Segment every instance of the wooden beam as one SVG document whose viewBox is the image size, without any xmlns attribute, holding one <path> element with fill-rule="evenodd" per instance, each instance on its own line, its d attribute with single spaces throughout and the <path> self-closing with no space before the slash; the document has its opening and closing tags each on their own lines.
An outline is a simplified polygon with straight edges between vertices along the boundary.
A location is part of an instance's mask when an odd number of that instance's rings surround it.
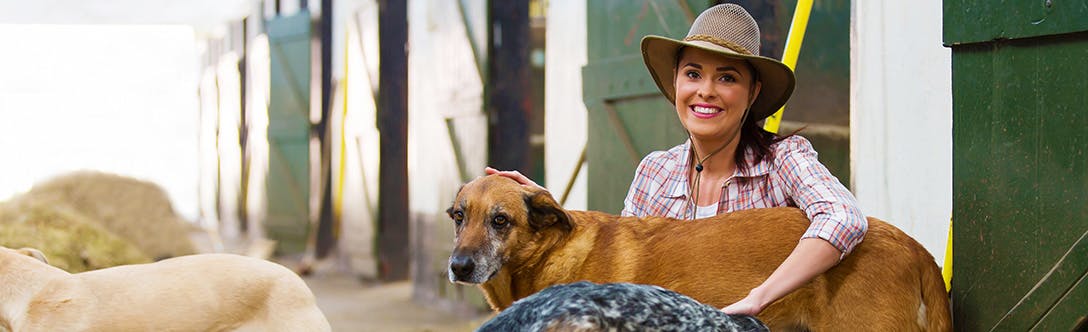
<svg viewBox="0 0 1088 332">
<path fill-rule="evenodd" d="M 503 170 L 518 170 L 525 174 L 533 174 L 530 156 L 530 123 L 532 108 L 529 52 L 530 48 L 529 7 L 529 0 L 490 0 L 488 4 L 488 79 L 485 86 L 486 109 L 489 119 L 489 130 L 488 165 Z"/>
<path fill-rule="evenodd" d="M 318 177 L 322 183 L 320 197 L 321 198 L 316 239 L 316 258 L 322 258 L 328 255 L 337 242 L 334 232 L 334 224 L 332 203 L 331 150 L 333 142 L 330 126 L 332 101 L 332 32 L 333 10 L 332 0 L 321 0 L 321 10 L 319 22 L 320 54 L 320 61 L 321 119 L 317 127 L 317 134 L 320 139 L 321 156 L 320 171 L 322 176 Z"/>
<path fill-rule="evenodd" d="M 407 166 L 408 94 L 408 68 L 407 37 L 408 29 L 406 0 L 379 0 L 379 92 L 377 116 L 380 141 L 379 192 L 379 215 L 377 232 L 379 271 L 380 278 L 387 281 L 409 279 L 409 224 Z"/>
</svg>

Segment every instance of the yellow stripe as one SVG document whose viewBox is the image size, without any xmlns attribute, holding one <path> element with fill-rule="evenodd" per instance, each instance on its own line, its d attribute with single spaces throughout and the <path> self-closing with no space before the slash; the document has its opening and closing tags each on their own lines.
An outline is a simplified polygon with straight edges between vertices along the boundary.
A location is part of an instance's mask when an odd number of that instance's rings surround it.
<svg viewBox="0 0 1088 332">
<path fill-rule="evenodd" d="M 949 229 L 947 241 L 946 254 L 943 265 L 942 270 L 942 274 L 946 287 L 946 291 L 950 292 L 951 288 L 952 269 L 953 259 L 953 239 L 952 235 L 953 229 L 952 220 L 950 219 Z"/>
<path fill-rule="evenodd" d="M 333 203 L 333 216 L 334 220 L 341 220 L 344 195 L 344 177 L 346 166 L 346 138 L 347 134 L 345 130 L 348 111 L 348 102 L 347 87 L 349 71 L 348 72 L 349 48 L 351 40 L 351 28 L 349 25 L 345 30 L 344 55 L 343 59 L 344 67 L 343 75 L 338 85 L 338 91 L 342 97 L 342 114 L 339 125 L 340 129 L 339 146 L 338 152 L 339 158 L 336 182 L 335 184 L 336 192 Z M 339 222 L 337 222 L 334 230 L 334 234 L 339 235 Z"/>
<path fill-rule="evenodd" d="M 788 66 L 792 71 L 795 67 L 807 26 L 813 2 L 812 0 L 798 0 L 786 43 L 786 47 L 783 56 L 782 62 Z M 764 129 L 773 133 L 778 133 L 784 106 L 766 119 Z"/>
</svg>

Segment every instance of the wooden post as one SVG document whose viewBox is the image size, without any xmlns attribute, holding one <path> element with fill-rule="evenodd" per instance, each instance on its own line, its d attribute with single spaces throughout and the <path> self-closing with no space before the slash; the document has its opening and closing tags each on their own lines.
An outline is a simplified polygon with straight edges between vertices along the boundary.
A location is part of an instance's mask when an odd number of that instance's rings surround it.
<svg viewBox="0 0 1088 332">
<path fill-rule="evenodd" d="M 529 0 L 490 0 L 488 6 L 488 58 L 488 77 L 485 88 L 486 109 L 489 119 L 489 136 L 488 165 L 503 170 L 518 170 L 524 174 L 533 174 L 530 156 L 530 117 L 532 110 L 529 52 L 530 48 L 529 12 Z"/>
<path fill-rule="evenodd" d="M 407 37 L 408 29 L 406 0 L 379 0 L 379 89 L 377 119 L 380 139 L 379 194 L 379 216 L 377 232 L 379 270 L 380 278 L 387 281 L 409 279 L 409 219 L 407 170 L 408 68 Z"/>
<path fill-rule="evenodd" d="M 332 92 L 332 32 L 333 10 L 332 0 L 321 0 L 321 10 L 319 22 L 320 53 L 321 119 L 317 126 L 317 134 L 320 139 L 321 155 L 320 172 L 323 176 L 317 177 L 322 181 L 320 197 L 321 201 L 320 206 L 316 239 L 316 258 L 322 258 L 328 255 L 337 242 L 333 233 L 334 225 L 332 206 L 332 190 L 331 161 L 332 133 L 330 129 Z"/>
</svg>

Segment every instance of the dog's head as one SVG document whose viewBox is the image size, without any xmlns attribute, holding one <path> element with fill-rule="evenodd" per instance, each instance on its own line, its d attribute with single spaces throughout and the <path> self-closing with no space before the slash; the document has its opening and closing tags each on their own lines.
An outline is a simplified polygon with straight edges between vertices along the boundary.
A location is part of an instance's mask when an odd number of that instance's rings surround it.
<svg viewBox="0 0 1088 332">
<path fill-rule="evenodd" d="M 545 240 L 561 236 L 571 230 L 572 226 L 568 215 L 551 196 L 547 191 L 533 189 L 523 186 L 508 178 L 496 175 L 478 178 L 464 185 L 459 191 L 452 205 L 447 211 L 455 226 L 455 247 L 449 261 L 448 272 L 451 282 L 478 284 L 486 282 L 507 263 L 521 263 L 540 255 L 540 246 L 555 242 Z"/>
</svg>

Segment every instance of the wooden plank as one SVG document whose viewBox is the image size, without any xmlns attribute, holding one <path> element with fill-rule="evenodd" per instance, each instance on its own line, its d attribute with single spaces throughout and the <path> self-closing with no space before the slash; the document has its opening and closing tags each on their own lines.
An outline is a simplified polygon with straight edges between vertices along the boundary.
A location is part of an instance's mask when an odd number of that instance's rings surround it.
<svg viewBox="0 0 1088 332">
<path fill-rule="evenodd" d="M 996 1 L 990 0 L 944 0 L 944 45 L 955 45 L 1009 39 L 1027 38 L 1088 31 L 1088 1 L 1079 0 Z"/>
<path fill-rule="evenodd" d="M 1057 307 L 1067 312 L 1077 304 L 1067 304 L 1059 306 L 1059 302 L 1074 302 L 1088 299 L 1078 299 L 1078 294 L 1085 290 L 1077 290 L 1077 286 L 1084 286 L 1082 282 L 1088 270 L 1088 239 L 1088 232 L 1085 232 L 1069 250 L 1059 258 L 1057 263 L 1010 309 L 1001 318 L 991 330 L 1003 331 L 1008 330 L 1023 330 L 1034 329 L 1042 321 L 1044 317 L 1051 316 L 1051 321 L 1062 320 L 1056 317 L 1063 315 L 1052 311 Z M 1069 294 L 1075 295 L 1070 299 Z"/>
<path fill-rule="evenodd" d="M 1036 325 L 1032 327 L 1032 331 L 1074 331 L 1079 332 L 1088 331 L 1088 315 L 1083 304 L 1088 303 L 1088 271 L 1084 271 L 1086 272 L 1063 296 L 1059 301 Z"/>
<path fill-rule="evenodd" d="M 268 136 L 270 159 L 266 188 L 267 208 L 267 220 L 263 221 L 269 237 L 277 241 L 277 252 L 282 253 L 298 253 L 304 250 L 308 233 L 310 185 L 309 149 L 310 129 L 309 113 L 310 101 L 309 87 L 311 83 L 310 13 L 305 10 L 291 16 L 271 18 L 266 24 L 269 32 L 270 64 L 270 88 L 268 112 L 269 119 Z"/>
</svg>

